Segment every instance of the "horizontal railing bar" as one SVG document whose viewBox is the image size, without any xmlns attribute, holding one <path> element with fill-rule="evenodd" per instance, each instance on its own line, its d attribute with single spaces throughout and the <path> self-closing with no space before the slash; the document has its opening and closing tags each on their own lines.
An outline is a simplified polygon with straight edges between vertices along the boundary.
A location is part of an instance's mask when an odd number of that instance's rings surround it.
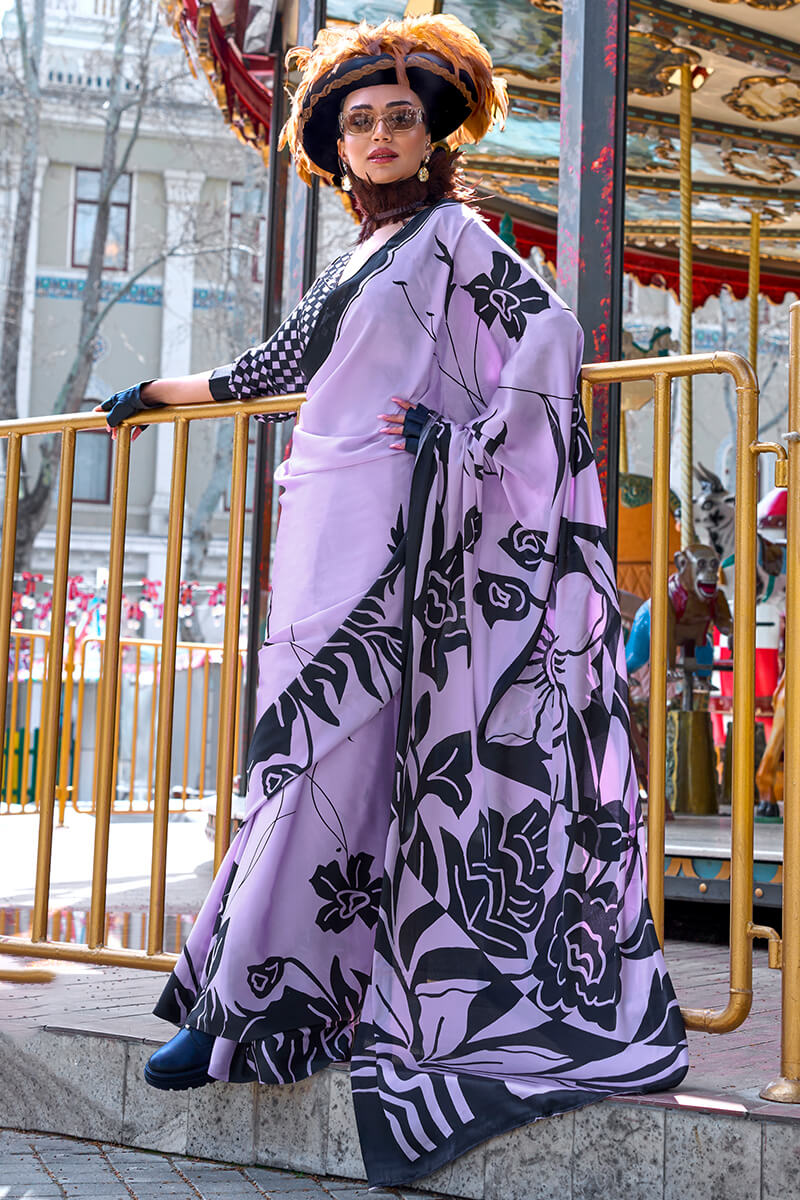
<svg viewBox="0 0 800 1200">
<path fill-rule="evenodd" d="M 705 353 L 670 357 L 637 359 L 584 365 L 581 374 L 583 381 L 597 385 L 613 382 L 637 382 L 649 380 L 660 374 L 670 379 L 703 374 L 728 374 L 733 377 L 738 388 L 757 388 L 754 370 L 746 358 L 732 351 L 718 351 Z"/>
<path fill-rule="evenodd" d="M 222 652 L 224 648 L 223 643 L 193 642 L 185 642 L 179 641 L 175 644 L 177 649 L 190 649 L 210 652 L 215 651 Z M 127 636 L 119 638 L 119 645 L 132 648 L 150 646 L 156 648 L 161 647 L 161 640 L 140 638 Z M 46 634 L 39 634 L 21 628 L 12 630 L 12 636 L 20 636 L 26 638 L 32 636 L 50 636 Z M 105 641 L 104 636 L 90 635 L 82 638 L 81 644 L 97 644 Z M 244 643 L 241 648 L 244 650 Z"/>
<path fill-rule="evenodd" d="M 231 417 L 241 414 L 250 416 L 267 415 L 287 411 L 298 412 L 305 399 L 305 393 L 291 393 L 286 395 L 265 397 L 244 401 L 229 401 L 164 407 L 157 409 L 149 409 L 125 420 L 122 425 L 132 426 L 173 423 L 178 418 L 189 421 L 218 418 Z M 0 422 L 0 438 L 15 434 L 44 434 L 70 429 L 81 430 L 106 429 L 106 413 L 91 413 L 57 414 Z"/>
<path fill-rule="evenodd" d="M 14 956 L 83 962 L 98 965 L 129 967 L 165 972 L 172 971 L 177 961 L 177 955 L 166 953 L 149 955 L 144 950 L 116 949 L 102 946 L 91 948 L 83 944 L 43 941 L 34 942 L 26 939 L 0 937 L 0 953 Z"/>
</svg>

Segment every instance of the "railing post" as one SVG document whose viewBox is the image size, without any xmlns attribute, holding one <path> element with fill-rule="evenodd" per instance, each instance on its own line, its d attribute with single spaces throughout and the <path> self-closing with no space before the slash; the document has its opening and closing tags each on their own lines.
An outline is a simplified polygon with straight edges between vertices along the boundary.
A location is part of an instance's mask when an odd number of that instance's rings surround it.
<svg viewBox="0 0 800 1200">
<path fill-rule="evenodd" d="M 69 774 L 72 727 L 71 718 L 75 656 L 76 628 L 73 622 L 69 624 L 67 634 L 67 655 L 65 668 L 64 697 L 63 701 L 58 783 L 57 790 L 60 828 L 64 823 L 69 787 Z"/>
<path fill-rule="evenodd" d="M 753 451 L 757 430 L 757 383 L 751 367 L 740 355 L 725 351 L 712 354 L 586 365 L 583 370 L 584 385 L 618 381 L 653 380 L 656 395 L 653 506 L 650 728 L 650 794 L 648 810 L 648 888 L 656 931 L 661 934 L 663 902 L 663 845 L 666 676 L 667 490 L 659 485 L 660 464 L 668 461 L 669 427 L 665 425 L 670 380 L 685 375 L 728 373 L 736 383 L 738 410 L 737 447 L 736 602 L 739 618 L 734 625 L 734 655 L 738 665 L 734 683 L 734 702 L 746 730 L 752 726 L 754 705 L 755 541 L 756 466 Z M 734 735 L 735 779 L 732 828 L 731 941 L 729 999 L 725 1009 L 681 1009 L 687 1027 L 721 1034 L 737 1028 L 747 1016 L 752 1002 L 752 937 L 757 935 L 752 920 L 753 835 L 752 781 L 754 772 L 752 739 Z"/>
<path fill-rule="evenodd" d="M 242 566 L 247 460 L 248 417 L 238 415 L 235 419 L 229 525 L 223 657 L 220 673 L 220 688 L 214 871 L 218 870 L 229 844 L 237 721 L 239 669 L 239 639 L 242 583 Z"/>
<path fill-rule="evenodd" d="M 664 909 L 664 840 L 665 836 L 667 617 L 668 591 L 670 434 L 671 381 L 667 374 L 659 373 L 654 377 L 654 441 L 652 497 L 653 509 L 651 543 L 651 607 L 649 765 L 647 833 L 648 896 L 657 937 L 663 945 Z"/>
<path fill-rule="evenodd" d="M 98 701 L 98 719 L 94 802 L 95 826 L 91 902 L 87 941 L 90 949 L 105 944 L 105 916 L 110 823 L 114 797 L 114 748 L 117 735 L 118 715 L 117 700 L 118 692 L 119 646 L 128 488 L 130 468 L 131 427 L 121 427 L 117 435 L 112 506 L 108 580 L 106 594 L 106 623 Z"/>
<path fill-rule="evenodd" d="M 800 738 L 797 731 L 800 718 L 800 573 L 797 566 L 800 549 L 800 302 L 795 302 L 790 309 L 790 340 L 788 466 L 787 536 L 786 661 L 784 776 L 784 838 L 782 959 L 782 1010 L 780 1075 L 764 1087 L 760 1094 L 764 1099 L 786 1103 L 800 1103 Z"/>
<path fill-rule="evenodd" d="M 147 953 L 153 955 L 163 952 L 170 777 L 172 754 L 178 613 L 186 485 L 189 424 L 185 418 L 175 420 L 166 566 L 165 572 L 162 629 L 161 672 L 158 700 L 158 719 L 153 816 L 153 837 Z"/>
<path fill-rule="evenodd" d="M 53 824 L 56 793 L 56 757 L 58 741 L 67 586 L 76 436 L 75 427 L 65 427 L 62 432 L 53 587 L 47 675 L 42 707 L 40 753 L 42 789 L 39 816 L 39 830 L 35 894 L 32 925 L 32 941 L 37 942 L 46 941 L 52 848 Z"/>
<path fill-rule="evenodd" d="M 6 477 L 2 537 L 2 555 L 0 559 L 0 732 L 0 738 L 4 738 L 7 706 L 7 688 L 11 634 L 12 607 L 15 551 L 21 456 L 21 434 L 12 434 L 8 439 L 6 458 Z M 0 740 L 0 780 L 4 779 L 3 764 L 3 740 Z M 9 728 L 8 741 L 8 757 L 10 763 L 13 731 Z"/>
</svg>

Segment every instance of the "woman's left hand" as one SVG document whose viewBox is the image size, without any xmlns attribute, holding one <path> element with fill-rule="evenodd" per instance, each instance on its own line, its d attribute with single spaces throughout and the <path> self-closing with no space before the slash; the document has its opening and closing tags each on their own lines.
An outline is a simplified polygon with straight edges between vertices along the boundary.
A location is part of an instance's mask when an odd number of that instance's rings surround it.
<svg viewBox="0 0 800 1200">
<path fill-rule="evenodd" d="M 404 418 L 407 411 L 414 407 L 408 401 L 393 397 L 392 402 L 398 406 L 401 411 L 393 415 L 385 414 L 378 414 L 378 419 L 387 423 L 379 432 L 397 437 L 403 437 Z M 397 450 L 406 450 L 405 441 L 391 443 L 390 448 Z"/>
</svg>

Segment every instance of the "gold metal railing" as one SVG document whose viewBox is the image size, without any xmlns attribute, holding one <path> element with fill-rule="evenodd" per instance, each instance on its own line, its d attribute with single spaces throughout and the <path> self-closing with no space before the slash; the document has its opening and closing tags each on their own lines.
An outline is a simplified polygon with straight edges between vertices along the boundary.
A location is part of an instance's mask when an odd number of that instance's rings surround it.
<svg viewBox="0 0 800 1200">
<path fill-rule="evenodd" d="M 9 726 L 3 731 L 6 738 L 0 798 L 0 814 L 6 815 L 16 812 L 24 812 L 26 803 L 32 800 L 38 810 L 41 796 L 41 774 L 37 772 L 34 783 L 31 767 L 33 744 L 33 712 L 34 678 L 38 668 L 41 672 L 41 685 L 44 689 L 46 664 L 48 655 L 49 633 L 45 631 L 27 631 L 15 630 L 10 633 L 9 667 L 11 686 Z M 28 678 L 22 697 L 21 686 L 26 658 Z M 20 796 L 18 807 L 12 807 L 14 795 Z M 17 754 L 15 743 L 21 735 L 22 744 Z M 39 746 L 37 742 L 35 748 L 38 759 Z"/>
<path fill-rule="evenodd" d="M 761 1093 L 768 1098 L 800 1103 L 800 795 L 800 755 L 787 736 L 783 897 L 784 911 L 783 940 L 773 929 L 753 923 L 753 809 L 755 686 L 755 627 L 757 456 L 769 452 L 777 455 L 776 482 L 786 484 L 786 449 L 779 444 L 758 442 L 758 390 L 754 371 L 745 359 L 728 351 L 709 354 L 593 365 L 583 369 L 582 397 L 585 410 L 590 413 L 593 386 L 613 382 L 652 380 L 654 391 L 654 435 L 650 679 L 649 776 L 647 827 L 648 894 L 658 935 L 663 940 L 666 729 L 667 609 L 671 384 L 677 378 L 726 373 L 734 380 L 737 398 L 735 571 L 733 650 L 733 758 L 730 895 L 730 969 L 728 1002 L 723 1009 L 682 1009 L 687 1027 L 715 1033 L 731 1032 L 745 1021 L 752 1005 L 752 943 L 754 938 L 768 938 L 769 965 L 783 970 L 782 1076 Z M 800 541 L 800 434 L 790 434 L 789 489 L 790 530 L 787 551 L 787 681 L 794 680 L 793 709 L 787 709 L 787 731 L 791 729 L 789 712 L 800 714 L 800 585 L 794 575 Z M 792 309 L 790 427 L 800 426 L 800 303 Z"/>
<path fill-rule="evenodd" d="M 193 421 L 234 419 L 234 430 L 228 535 L 228 552 L 216 770 L 217 805 L 214 862 L 217 869 L 229 843 L 235 751 L 248 435 L 249 418 L 258 414 L 297 410 L 305 397 L 298 394 L 285 398 L 158 409 L 148 413 L 148 424 L 171 424 L 174 431 L 158 699 L 150 895 L 146 950 L 112 948 L 105 945 L 107 873 L 120 667 L 119 646 L 131 440 L 135 419 L 121 425 L 115 442 L 106 608 L 106 646 L 99 683 L 93 804 L 95 816 L 92 886 L 85 945 L 48 939 L 50 872 L 57 786 L 57 769 L 76 435 L 81 431 L 105 428 L 104 414 L 57 415 L 0 423 L 0 438 L 7 439 L 6 478 L 0 558 L 0 729 L 5 729 L 11 640 L 11 619 L 22 440 L 40 434 L 61 434 L 61 445 L 51 617 L 40 728 L 39 825 L 35 892 L 29 937 L 0 938 L 0 953 L 170 971 L 176 955 L 164 952 L 166 853 L 174 711 L 178 614 L 189 431 Z"/>
<path fill-rule="evenodd" d="M 673 380 L 707 374 L 728 374 L 734 381 L 737 399 L 735 576 L 733 646 L 734 673 L 733 688 L 733 753 L 729 1003 L 722 1009 L 682 1010 L 687 1027 L 712 1032 L 728 1032 L 738 1027 L 749 1014 L 752 1001 L 752 938 L 763 935 L 753 923 L 753 808 L 755 689 L 755 612 L 757 472 L 758 388 L 754 373 L 747 360 L 729 351 L 707 354 L 601 364 L 584 368 L 582 382 L 584 407 L 590 410 L 592 387 L 602 383 L 652 380 L 654 391 L 654 425 L 650 673 L 649 768 L 647 827 L 648 896 L 658 936 L 663 941 L 664 901 L 664 851 L 666 771 L 668 553 L 671 387 Z M 775 450 L 785 457 L 785 449 L 776 445 Z"/>
<path fill-rule="evenodd" d="M 783 942 L 774 931 L 753 924 L 753 831 L 756 515 L 758 454 L 770 451 L 785 465 L 787 452 L 777 443 L 758 443 L 758 390 L 753 370 L 744 358 L 729 352 L 585 366 L 581 383 L 584 405 L 590 414 L 593 386 L 651 379 L 654 389 L 654 445 L 648 839 L 649 896 L 658 935 L 663 938 L 670 419 L 672 380 L 706 374 L 728 374 L 734 381 L 737 399 L 734 682 L 730 980 L 728 1002 L 723 1009 L 683 1010 L 688 1027 L 718 1033 L 732 1031 L 745 1020 L 752 1003 L 752 939 L 768 937 L 771 966 L 780 966 L 783 948 L 782 1077 L 764 1091 L 773 1099 L 800 1101 L 800 751 L 792 735 L 800 718 L 800 584 L 793 569 L 800 551 L 800 432 L 790 433 L 788 563 L 784 915 Z M 299 408 L 302 395 L 236 404 L 216 404 L 148 412 L 149 423 L 174 423 L 175 430 L 165 584 L 156 756 L 150 908 L 146 951 L 105 946 L 106 887 L 119 654 L 105 654 L 100 682 L 94 806 L 96 814 L 92 893 L 85 946 L 47 940 L 50 857 L 52 842 L 71 501 L 76 431 L 103 427 L 103 416 L 54 417 L 0 424 L 0 436 L 9 439 L 0 574 L 0 670 L 8 671 L 14 547 L 22 438 L 36 433 L 61 432 L 62 442 L 52 612 L 41 736 L 42 777 L 36 886 L 30 937 L 0 940 L 1 953 L 170 970 L 176 958 L 163 950 L 169 775 L 173 720 L 178 599 L 189 422 L 232 417 L 235 423 L 217 770 L 216 870 L 228 845 L 235 742 L 235 696 L 242 561 L 248 418 L 255 414 Z M 116 443 L 107 606 L 106 646 L 119 644 L 131 422 L 122 425 Z M 800 428 L 800 303 L 792 309 L 790 426 Z M 6 678 L 0 680 L 0 729 L 6 724 Z"/>
<path fill-rule="evenodd" d="M 113 769 L 112 812 L 151 812 L 153 804 L 158 680 L 161 642 L 151 639 L 127 637 L 120 639 Z M 0 814 L 26 814 L 39 809 L 41 794 L 37 732 L 33 722 L 35 690 L 43 688 L 50 633 L 14 628 L 10 653 L 10 712 L 6 732 L 5 770 L 0 785 Z M 177 771 L 173 765 L 170 799 L 170 813 L 198 810 L 214 792 L 207 779 L 210 762 L 208 729 L 214 680 L 223 649 L 222 643 L 177 642 L 176 652 L 186 660 L 183 675 L 185 702 L 182 706 L 182 752 Z M 90 804 L 80 800 L 81 764 L 84 750 L 94 747 L 94 729 L 87 719 L 87 690 L 96 681 L 90 671 L 92 648 L 102 663 L 106 639 L 96 635 L 77 639 L 75 625 L 68 625 L 63 670 L 63 700 L 57 788 L 58 822 L 63 825 L 68 804 L 76 811 L 94 813 L 94 785 Z M 134 683 L 127 701 L 120 685 L 127 670 Z M 239 652 L 237 693 L 240 694 L 244 670 L 244 651 Z M 240 705 L 235 706 L 234 744 L 238 746 Z M 128 779 L 120 781 L 119 761 L 129 763 Z M 126 713 L 130 714 L 129 737 L 123 742 L 122 729 Z M 153 672 L 149 689 L 142 685 L 145 667 Z M 190 754 L 193 744 L 199 749 L 196 757 Z M 141 759 L 146 757 L 146 768 L 141 770 Z M 199 689 L 193 682 L 199 674 Z"/>
</svg>

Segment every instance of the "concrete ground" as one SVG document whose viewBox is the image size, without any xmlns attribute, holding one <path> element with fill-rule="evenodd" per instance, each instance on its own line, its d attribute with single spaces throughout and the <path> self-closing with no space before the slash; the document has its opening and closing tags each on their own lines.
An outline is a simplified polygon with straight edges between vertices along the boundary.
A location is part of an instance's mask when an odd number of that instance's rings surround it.
<svg viewBox="0 0 800 1200">
<path fill-rule="evenodd" d="M 213 844 L 205 834 L 206 812 L 179 813 L 170 817 L 168 830 L 167 879 L 167 912 L 193 915 L 198 911 L 213 877 Z M 115 814 L 110 826 L 107 910 L 143 911 L 148 907 L 153 818 L 147 814 Z M 63 827 L 54 828 L 49 910 L 89 908 L 95 826 L 94 817 L 68 809 Z M 39 820 L 36 813 L 0 815 L 0 907 L 30 906 L 33 900 Z"/>
<path fill-rule="evenodd" d="M 257 1167 L 239 1167 L 182 1156 L 161 1154 L 97 1142 L 70 1139 L 45 1134 L 0 1130 L 0 1200 L 132 1200 L 328 1200 L 360 1200 L 369 1194 L 366 1183 Z M 377 1199 L 407 1195 L 414 1200 L 433 1200 L 432 1195 L 394 1191 L 369 1193 Z"/>
</svg>

